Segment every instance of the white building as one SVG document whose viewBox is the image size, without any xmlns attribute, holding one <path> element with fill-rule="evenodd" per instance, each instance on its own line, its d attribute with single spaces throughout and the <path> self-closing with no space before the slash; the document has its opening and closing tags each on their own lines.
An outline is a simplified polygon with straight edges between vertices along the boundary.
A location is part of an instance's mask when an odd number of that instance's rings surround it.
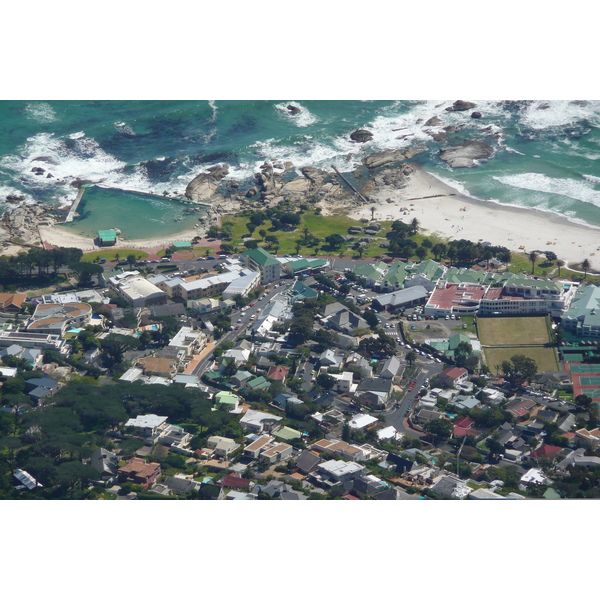
<svg viewBox="0 0 600 600">
<path fill-rule="evenodd" d="M 142 277 L 138 271 L 128 271 L 110 278 L 108 282 L 109 288 L 123 298 L 132 303 L 133 307 L 140 307 L 166 304 L 167 300 L 167 294 L 155 285 Z"/>
</svg>

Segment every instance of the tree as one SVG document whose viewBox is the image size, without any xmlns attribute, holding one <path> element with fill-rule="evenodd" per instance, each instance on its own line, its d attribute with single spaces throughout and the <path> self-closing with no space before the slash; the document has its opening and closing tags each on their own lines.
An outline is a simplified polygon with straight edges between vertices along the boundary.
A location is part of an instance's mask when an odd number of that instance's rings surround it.
<svg viewBox="0 0 600 600">
<path fill-rule="evenodd" d="M 535 262 L 537 258 L 537 251 L 533 251 L 529 253 L 528 257 L 532 264 L 532 268 L 531 273 L 532 275 L 534 272 Z"/>
<path fill-rule="evenodd" d="M 417 233 L 420 226 L 420 222 L 419 221 L 416 217 L 411 220 L 410 226 L 413 236 Z"/>
<path fill-rule="evenodd" d="M 544 251 L 544 254 L 547 260 L 547 261 L 552 262 L 557 260 L 557 256 L 554 252 L 550 251 Z"/>
<path fill-rule="evenodd" d="M 336 380 L 332 376 L 325 373 L 320 373 L 316 378 L 315 382 L 318 387 L 324 390 L 330 390 L 334 387 Z"/>
<path fill-rule="evenodd" d="M 129 254 L 126 259 L 129 266 L 131 268 L 137 263 L 137 259 L 135 255 L 133 254 Z"/>
<path fill-rule="evenodd" d="M 422 246 L 422 245 L 417 247 L 415 251 L 415 255 L 422 261 L 426 257 L 428 252 L 426 247 Z"/>
<path fill-rule="evenodd" d="M 75 272 L 75 276 L 82 287 L 89 287 L 92 283 L 92 277 L 96 274 L 100 285 L 100 277 L 104 271 L 103 267 L 100 265 L 84 262 L 76 262 L 69 265 L 70 269 Z"/>
<path fill-rule="evenodd" d="M 417 356 L 416 352 L 413 350 L 411 350 L 407 353 L 405 358 L 409 365 L 412 366 L 416 360 Z"/>
<path fill-rule="evenodd" d="M 372 330 L 375 330 L 379 325 L 379 319 L 375 313 L 368 309 L 364 311 L 363 316 L 364 319 Z"/>
<path fill-rule="evenodd" d="M 465 367 L 468 360 L 472 353 L 472 347 L 470 343 L 464 341 L 459 343 L 454 351 L 454 359 L 457 366 L 461 367 Z"/>
<path fill-rule="evenodd" d="M 581 268 L 584 272 L 584 279 L 587 279 L 587 273 L 591 266 L 590 262 L 586 257 L 581 264 Z"/>
<path fill-rule="evenodd" d="M 558 260 L 557 259 L 556 264 L 558 268 L 558 277 L 560 277 L 560 270 L 565 264 L 566 263 L 562 260 Z"/>
<path fill-rule="evenodd" d="M 579 406 L 583 408 L 584 410 L 588 410 L 590 407 L 592 403 L 592 398 L 584 394 L 581 394 L 574 398 L 575 403 Z"/>
<path fill-rule="evenodd" d="M 435 419 L 428 422 L 424 427 L 425 431 L 432 434 L 436 438 L 443 440 L 449 439 L 453 431 L 453 426 L 452 422 L 446 419 Z"/>
<path fill-rule="evenodd" d="M 331 247 L 329 248 L 335 249 L 339 248 L 345 241 L 343 236 L 339 234 L 335 233 L 330 235 L 325 238 L 325 242 Z"/>
<path fill-rule="evenodd" d="M 521 386 L 524 382 L 529 380 L 537 373 L 538 369 L 537 364 L 534 359 L 521 354 L 512 356 L 509 360 L 503 361 L 501 367 L 505 377 L 510 384 L 514 386 Z"/>
<path fill-rule="evenodd" d="M 267 233 L 265 229 L 260 229 L 258 232 L 261 237 L 263 240 L 264 241 L 267 235 Z"/>
</svg>

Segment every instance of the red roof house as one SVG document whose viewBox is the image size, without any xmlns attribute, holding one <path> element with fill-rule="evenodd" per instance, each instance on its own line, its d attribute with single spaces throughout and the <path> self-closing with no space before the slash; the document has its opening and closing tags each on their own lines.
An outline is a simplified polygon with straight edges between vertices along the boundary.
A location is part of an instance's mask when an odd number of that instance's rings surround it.
<svg viewBox="0 0 600 600">
<path fill-rule="evenodd" d="M 534 458 L 540 459 L 553 460 L 564 448 L 545 444 L 544 444 L 530 454 L 530 456 Z"/>
<path fill-rule="evenodd" d="M 459 367 L 450 367 L 441 372 L 439 376 L 441 380 L 445 382 L 447 385 L 454 386 L 459 384 L 463 382 L 467 379 L 468 375 L 468 371 L 466 369 Z"/>
<path fill-rule="evenodd" d="M 287 375 L 289 368 L 281 366 L 274 366 L 269 369 L 267 374 L 267 378 L 275 380 L 283 381 Z"/>
<path fill-rule="evenodd" d="M 251 482 L 250 480 L 245 478 L 239 477 L 233 474 L 228 474 L 223 477 L 220 483 L 223 488 L 236 489 L 241 489 L 248 488 Z"/>
</svg>

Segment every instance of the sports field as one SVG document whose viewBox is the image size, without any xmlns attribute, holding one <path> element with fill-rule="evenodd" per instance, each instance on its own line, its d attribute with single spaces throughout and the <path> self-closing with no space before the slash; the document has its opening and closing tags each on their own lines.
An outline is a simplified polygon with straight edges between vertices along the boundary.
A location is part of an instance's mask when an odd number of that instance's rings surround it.
<svg viewBox="0 0 600 600">
<path fill-rule="evenodd" d="M 511 357 L 518 354 L 522 354 L 535 360 L 538 368 L 538 373 L 548 370 L 558 370 L 558 366 L 553 348 L 539 347 L 514 347 L 492 348 L 484 348 L 487 366 L 494 374 L 496 365 L 501 365 L 504 360 L 510 360 Z"/>
<path fill-rule="evenodd" d="M 477 324 L 478 336 L 483 346 L 519 345 L 524 344 L 538 344 L 542 345 L 550 342 L 545 317 L 498 317 L 496 318 L 477 318 Z"/>
</svg>

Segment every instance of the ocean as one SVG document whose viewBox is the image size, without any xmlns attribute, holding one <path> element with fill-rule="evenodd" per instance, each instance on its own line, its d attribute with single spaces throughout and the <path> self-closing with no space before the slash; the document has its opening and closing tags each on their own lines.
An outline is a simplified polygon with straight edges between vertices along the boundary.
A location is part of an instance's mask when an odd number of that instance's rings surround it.
<svg viewBox="0 0 600 600">
<path fill-rule="evenodd" d="M 562 215 L 573 221 L 600 227 L 600 101 L 476 101 L 476 108 L 463 112 L 446 112 L 454 101 L 260 101 L 0 101 L 0 214 L 6 207 L 6 195 L 24 196 L 26 201 L 40 201 L 54 205 L 70 203 L 77 193 L 71 183 L 76 179 L 100 182 L 104 186 L 149 193 L 182 195 L 189 180 L 210 166 L 226 162 L 230 168 L 229 177 L 250 182 L 263 161 L 291 161 L 297 169 L 307 165 L 330 169 L 332 164 L 342 172 L 349 171 L 368 153 L 420 144 L 427 150 L 413 160 L 464 194 L 483 200 L 537 209 Z M 439 159 L 440 148 L 468 139 L 481 139 L 495 146 L 494 156 L 472 168 L 452 169 Z M 424 130 L 424 122 L 437 115 L 445 126 L 455 126 L 446 143 L 435 142 Z M 350 140 L 349 134 L 360 127 L 373 133 L 372 141 L 360 145 Z M 129 199 L 112 196 L 106 207 L 110 211 Z M 294 117 L 286 107 L 291 104 L 301 111 Z M 470 118 L 473 111 L 481 112 L 481 119 Z M 31 170 L 36 166 L 45 170 L 40 175 Z M 144 198 L 136 197 L 139 206 L 144 206 Z M 427 129 L 442 132 L 441 127 Z"/>
</svg>

